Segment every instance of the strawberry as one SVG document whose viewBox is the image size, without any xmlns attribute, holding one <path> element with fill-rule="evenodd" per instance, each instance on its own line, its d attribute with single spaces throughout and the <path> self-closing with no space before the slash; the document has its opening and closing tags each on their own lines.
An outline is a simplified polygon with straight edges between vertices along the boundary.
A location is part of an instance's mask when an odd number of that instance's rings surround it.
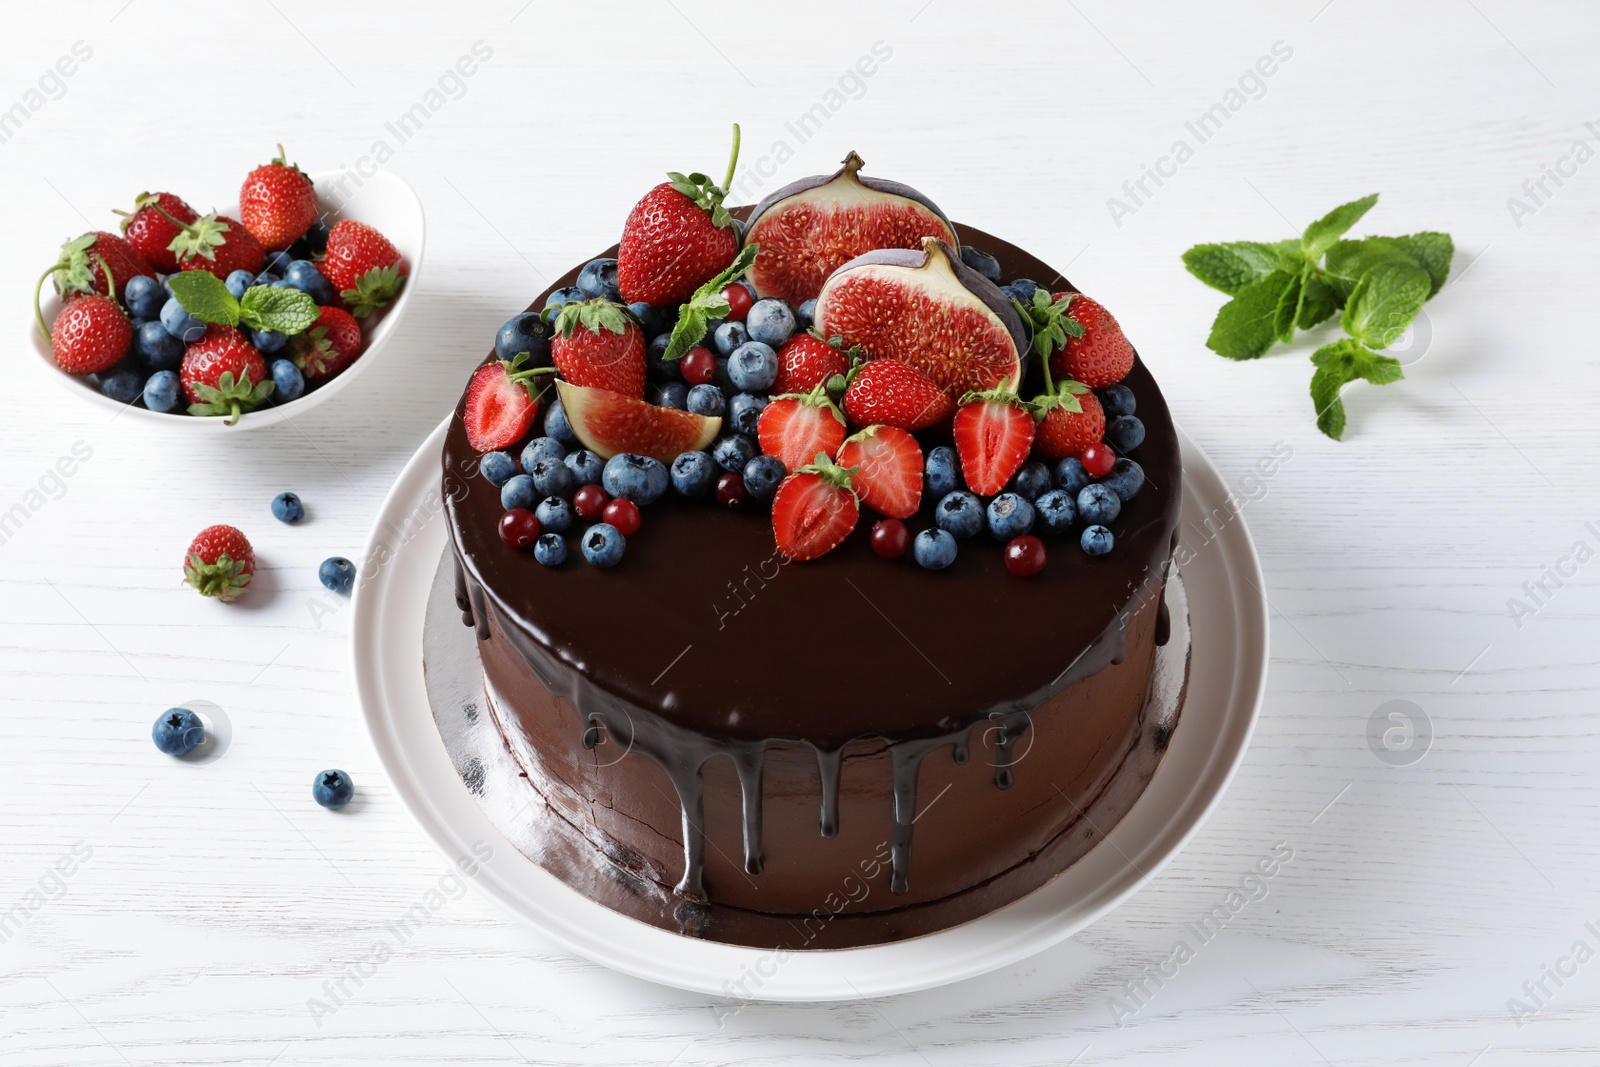
<svg viewBox="0 0 1600 1067">
<path fill-rule="evenodd" d="M 522 438 L 530 429 L 538 409 L 537 397 L 532 390 L 535 377 L 549 369 L 520 369 L 528 354 L 520 353 L 509 361 L 501 360 L 481 365 L 469 382 L 463 416 L 469 445 L 480 452 L 490 452 L 506 448 Z"/>
<path fill-rule="evenodd" d="M 132 213 L 117 212 L 122 215 L 121 228 L 127 241 L 142 254 L 154 269 L 163 274 L 176 273 L 179 268 L 177 258 L 171 248 L 172 242 L 182 232 L 182 226 L 195 222 L 199 217 L 192 207 L 173 193 L 140 193 Z"/>
<path fill-rule="evenodd" d="M 72 374 L 93 374 L 107 371 L 122 360 L 133 340 L 133 327 L 121 308 L 109 298 L 97 294 L 78 298 L 67 304 L 57 316 L 52 330 L 46 331 L 50 337 L 55 360 L 60 368 Z"/>
<path fill-rule="evenodd" d="M 846 439 L 838 453 L 838 461 L 841 466 L 855 470 L 853 483 L 862 503 L 887 518 L 902 519 L 912 516 L 919 508 L 923 484 L 923 453 L 915 438 L 901 428 L 874 424 Z"/>
<path fill-rule="evenodd" d="M 332 378 L 341 372 L 361 354 L 363 339 L 359 323 L 345 310 L 334 307 L 319 307 L 319 318 L 308 330 L 292 339 L 293 359 L 308 381 Z"/>
<path fill-rule="evenodd" d="M 814 333 L 797 333 L 778 351 L 779 373 L 772 390 L 774 394 L 805 392 L 830 379 L 836 374 L 845 374 L 850 364 L 844 354 Z"/>
<path fill-rule="evenodd" d="M 64 303 L 85 294 L 112 295 L 120 303 L 123 299 L 127 281 L 135 275 L 155 276 L 155 272 L 143 255 L 130 243 L 118 235 L 101 230 L 84 234 L 63 244 L 57 262 L 40 278 L 36 293 L 45 279 L 49 278 Z"/>
<path fill-rule="evenodd" d="M 235 327 L 214 324 L 208 326 L 204 338 L 188 346 L 179 369 L 180 385 L 189 404 L 188 414 L 200 416 L 229 415 L 228 425 L 235 424 L 242 413 L 251 410 L 270 396 L 274 388 L 274 382 L 267 377 L 265 364 L 260 354 Z"/>
<path fill-rule="evenodd" d="M 1102 441 L 1105 427 L 1104 411 L 1098 398 L 1083 383 L 1069 380 L 1059 383 L 1054 393 L 1048 393 L 1036 399 L 1032 405 L 1039 420 L 1035 438 L 1036 448 L 1053 462 L 1080 453 L 1085 447 Z"/>
<path fill-rule="evenodd" d="M 856 526 L 859 516 L 859 501 L 852 487 L 852 474 L 819 453 L 813 463 L 801 467 L 782 482 L 773 498 L 772 519 L 777 547 L 790 560 L 813 560 L 838 546 Z"/>
<path fill-rule="evenodd" d="M 335 288 L 353 315 L 361 319 L 387 305 L 402 289 L 408 269 L 395 246 L 375 228 L 353 220 L 342 220 L 334 225 L 329 235 L 322 271 Z"/>
<path fill-rule="evenodd" d="M 729 267 L 739 250 L 740 236 L 723 203 L 733 177 L 739 149 L 739 127 L 735 124 L 732 155 L 723 186 L 715 186 L 705 174 L 668 172 L 669 181 L 652 188 L 631 210 L 626 220 L 618 251 L 618 283 L 624 303 L 643 302 L 662 308 L 688 302 L 698 289 Z"/>
<path fill-rule="evenodd" d="M 603 298 L 569 303 L 563 306 L 554 321 L 555 333 L 551 342 L 552 359 L 562 378 L 573 384 L 604 389 L 636 399 L 643 399 L 646 382 L 646 345 L 638 321 L 622 306 Z"/>
<path fill-rule="evenodd" d="M 1025 316 L 1031 320 L 1034 334 L 1033 351 L 1048 363 L 1049 373 L 1058 379 L 1074 379 L 1095 390 L 1120 382 L 1131 371 L 1135 353 L 1113 316 L 1099 303 L 1081 294 L 1068 292 L 1051 295 L 1043 290 L 1034 292 L 1032 307 L 1020 307 Z"/>
<path fill-rule="evenodd" d="M 757 422 L 757 433 L 761 451 L 780 460 L 787 470 L 793 471 L 810 462 L 820 452 L 833 457 L 845 439 L 844 416 L 829 398 L 824 385 L 819 385 L 807 392 L 775 396 L 762 411 Z"/>
<path fill-rule="evenodd" d="M 967 486 L 980 496 L 991 496 L 999 493 L 1027 459 L 1035 438 L 1035 422 L 1032 414 L 1021 405 L 1014 392 L 1004 388 L 966 394 L 953 419 L 953 436 Z"/>
<path fill-rule="evenodd" d="M 908 364 L 883 358 L 861 364 L 848 376 L 842 399 L 842 408 L 853 426 L 884 424 L 914 432 L 938 423 L 950 416 L 953 405 L 948 396 L 929 378 Z"/>
<path fill-rule="evenodd" d="M 224 602 L 231 602 L 246 590 L 254 574 L 256 561 L 252 546 L 244 534 L 236 528 L 228 525 L 213 525 L 201 531 L 192 541 L 185 555 L 184 582 L 205 596 L 215 597 Z"/>
<path fill-rule="evenodd" d="M 317 202 L 312 182 L 298 167 L 287 162 L 281 143 L 273 160 L 252 170 L 245 179 L 240 190 L 240 217 L 245 227 L 269 251 L 285 249 L 305 233 L 317 219 Z"/>
<path fill-rule="evenodd" d="M 224 281 L 234 270 L 244 270 L 256 274 L 263 269 L 265 254 L 257 239 L 236 220 L 211 213 L 183 226 L 180 233 L 172 240 L 170 248 L 175 253 L 180 271 L 204 270 Z"/>
</svg>

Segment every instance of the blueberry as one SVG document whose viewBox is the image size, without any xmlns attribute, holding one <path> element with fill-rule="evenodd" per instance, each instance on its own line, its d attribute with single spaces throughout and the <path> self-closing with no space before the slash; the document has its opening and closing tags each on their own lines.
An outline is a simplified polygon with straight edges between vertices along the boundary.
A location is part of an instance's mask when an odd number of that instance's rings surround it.
<svg viewBox="0 0 1600 1067">
<path fill-rule="evenodd" d="M 560 566 L 566 561 L 568 553 L 566 542 L 559 533 L 547 532 L 539 535 L 534 546 L 534 557 L 541 565 L 549 567 Z"/>
<path fill-rule="evenodd" d="M 567 303 L 581 301 L 589 299 L 583 290 L 574 286 L 562 288 L 555 291 L 547 297 L 544 311 L 558 310 Z"/>
<path fill-rule="evenodd" d="M 1086 553 L 1092 556 L 1099 556 L 1107 554 L 1113 549 L 1114 539 L 1112 534 L 1104 525 L 1090 525 L 1083 530 L 1080 539 L 1081 546 Z"/>
<path fill-rule="evenodd" d="M 715 385 L 709 384 L 694 385 L 687 391 L 686 409 L 693 413 L 704 416 L 720 416 L 725 409 L 726 403 L 722 390 Z"/>
<path fill-rule="evenodd" d="M 1028 501 L 1034 501 L 1043 493 L 1051 488 L 1051 472 L 1043 462 L 1031 461 L 1024 464 L 1019 470 L 1014 479 L 1013 486 L 1014 491 Z"/>
<path fill-rule="evenodd" d="M 271 506 L 272 513 L 279 521 L 290 524 L 299 522 L 304 516 L 303 504 L 299 497 L 294 492 L 283 492 L 272 499 Z"/>
<path fill-rule="evenodd" d="M 148 367 L 155 369 L 176 369 L 180 364 L 185 351 L 183 342 L 169 333 L 160 321 L 142 323 L 138 328 L 135 338 L 135 350 Z"/>
<path fill-rule="evenodd" d="M 319 305 L 331 305 L 336 295 L 332 285 L 319 269 L 315 263 L 309 260 L 295 260 L 289 264 L 284 273 L 282 287 L 296 289 L 306 293 Z"/>
<path fill-rule="evenodd" d="M 509 478 L 501 488 L 500 500 L 503 508 L 509 510 L 514 508 L 533 509 L 539 495 L 532 476 L 528 474 L 518 474 Z"/>
<path fill-rule="evenodd" d="M 546 413 L 544 424 L 545 433 L 565 445 L 577 444 L 578 440 L 568 420 L 561 401 L 558 397 L 551 404 Z"/>
<path fill-rule="evenodd" d="M 929 451 L 926 459 L 925 470 L 926 489 L 930 494 L 942 496 L 958 488 L 960 484 L 959 466 L 955 450 L 949 446 L 937 446 Z"/>
<path fill-rule="evenodd" d="M 988 527 L 992 535 L 999 540 L 1006 541 L 1030 532 L 1035 521 L 1035 508 L 1030 502 L 1017 493 L 1007 492 L 998 495 L 989 503 L 986 513 Z"/>
<path fill-rule="evenodd" d="M 936 505 L 935 520 L 939 528 L 959 538 L 966 538 L 977 534 L 984 524 L 984 507 L 976 496 L 964 490 L 955 490 L 943 495 Z"/>
<path fill-rule="evenodd" d="M 782 461 L 773 456 L 761 455 L 750 460 L 743 469 L 742 475 L 745 487 L 751 496 L 759 500 L 766 500 L 775 493 L 779 484 L 788 473 Z"/>
<path fill-rule="evenodd" d="M 688 385 L 680 381 L 678 382 L 667 382 L 657 387 L 656 402 L 659 406 L 681 410 L 687 410 Z"/>
<path fill-rule="evenodd" d="M 571 472 L 577 486 L 600 484 L 603 472 L 604 462 L 598 455 L 586 449 L 578 449 L 566 455 L 564 462 Z"/>
<path fill-rule="evenodd" d="M 355 567 L 351 561 L 342 557 L 329 557 L 319 567 L 318 576 L 321 583 L 332 592 L 346 594 L 351 591 L 356 575 Z"/>
<path fill-rule="evenodd" d="M 197 342 L 205 336 L 206 325 L 188 312 L 176 298 L 172 296 L 163 306 L 159 317 L 162 325 L 172 336 L 185 343 Z"/>
<path fill-rule="evenodd" d="M 157 320 L 168 297 L 161 285 L 156 279 L 146 275 L 136 275 L 129 279 L 125 288 L 124 302 L 135 320 L 146 321 Z"/>
<path fill-rule="evenodd" d="M 544 436 L 533 439 L 525 446 L 520 455 L 519 460 L 522 470 L 531 473 L 534 468 L 542 459 L 563 460 L 567 450 L 561 442 L 550 436 Z"/>
<path fill-rule="evenodd" d="M 143 395 L 145 405 L 149 410 L 163 413 L 172 411 L 178 406 L 180 399 L 180 384 L 176 372 L 171 370 L 162 370 L 152 374 L 145 384 Z"/>
<path fill-rule="evenodd" d="M 529 472 L 539 493 L 544 496 L 555 497 L 570 495 L 577 487 L 577 481 L 573 472 L 562 459 L 548 457 L 539 460 Z"/>
<path fill-rule="evenodd" d="M 285 276 L 291 264 L 298 259 L 310 260 L 312 256 L 300 256 L 287 249 L 269 252 L 265 256 L 263 270 L 272 273 L 279 278 Z"/>
<path fill-rule="evenodd" d="M 765 391 L 771 388 L 777 378 L 779 367 L 776 353 L 770 345 L 759 340 L 753 340 L 742 345 L 729 356 L 727 363 L 728 376 L 739 391 Z"/>
<path fill-rule="evenodd" d="M 745 325 L 751 339 L 764 343 L 774 349 L 781 347 L 794 333 L 797 325 L 794 313 L 787 303 L 779 299 L 768 298 L 756 301 L 750 308 L 745 319 Z"/>
<path fill-rule="evenodd" d="M 553 327 L 541 319 L 537 313 L 525 312 L 508 319 L 497 331 L 495 342 L 495 351 L 498 358 L 509 361 L 521 353 L 529 353 L 529 366 L 539 366 L 548 360 Z"/>
<path fill-rule="evenodd" d="M 1145 429 L 1141 420 L 1134 415 L 1120 415 L 1110 420 L 1105 432 L 1105 439 L 1110 442 L 1118 452 L 1128 452 L 1138 447 L 1145 440 Z"/>
<path fill-rule="evenodd" d="M 672 370 L 675 374 L 677 368 L 677 362 L 667 363 L 660 359 L 670 345 L 671 341 L 671 332 L 662 332 L 653 336 L 648 346 L 648 354 L 654 369 L 658 360 L 663 368 Z"/>
<path fill-rule="evenodd" d="M 1061 489 L 1054 489 L 1040 495 L 1034 504 L 1037 519 L 1051 532 L 1062 532 L 1070 529 L 1076 520 L 1076 508 L 1071 495 Z"/>
<path fill-rule="evenodd" d="M 330 227 L 318 221 L 312 225 L 301 238 L 292 245 L 289 251 L 299 258 L 311 258 L 325 253 L 330 233 Z"/>
<path fill-rule="evenodd" d="M 1125 415 L 1134 415 L 1136 408 L 1136 400 L 1131 390 L 1125 385 L 1117 384 L 1100 391 L 1098 395 L 1107 418 Z"/>
<path fill-rule="evenodd" d="M 960 257 L 964 264 L 998 286 L 1002 279 L 1002 270 L 998 260 L 992 255 L 967 244 L 960 247 Z"/>
<path fill-rule="evenodd" d="M 288 339 L 287 335 L 276 330 L 264 329 L 250 331 L 251 340 L 254 346 L 263 356 L 274 354 L 283 349 Z"/>
<path fill-rule="evenodd" d="M 687 497 L 702 497 L 708 494 L 714 486 L 718 475 L 718 467 L 709 454 L 702 451 L 688 451 L 680 454 L 673 462 L 670 469 L 671 482 L 676 492 Z"/>
<path fill-rule="evenodd" d="M 669 477 L 665 466 L 654 458 L 622 452 L 607 461 L 602 474 L 602 487 L 613 497 L 625 497 L 641 507 L 652 503 L 665 493 L 669 483 Z"/>
<path fill-rule="evenodd" d="M 1124 503 L 1134 498 L 1142 488 L 1145 481 L 1145 476 L 1142 467 L 1135 461 L 1125 458 L 1119 458 L 1115 461 L 1112 471 L 1100 483 L 1112 491 Z"/>
<path fill-rule="evenodd" d="M 236 299 L 242 299 L 246 290 L 255 284 L 255 274 L 245 270 L 235 270 L 228 275 L 225 281 L 225 288 Z"/>
<path fill-rule="evenodd" d="M 326 808 L 335 809 L 344 807 L 353 797 L 353 782 L 347 774 L 340 770 L 326 770 L 317 775 L 313 784 L 312 794 L 315 802 Z"/>
<path fill-rule="evenodd" d="M 744 323 L 736 320 L 729 320 L 719 326 L 713 335 L 713 342 L 712 346 L 717 354 L 727 357 L 751 339 Z"/>
<path fill-rule="evenodd" d="M 622 559 L 625 549 L 625 538 L 615 527 L 607 523 L 599 523 L 590 527 L 580 538 L 581 549 L 587 561 L 593 566 L 604 569 L 616 566 Z"/>
<path fill-rule="evenodd" d="M 665 317 L 661 311 L 647 303 L 641 301 L 628 304 L 628 309 L 639 320 L 643 334 L 647 337 L 653 337 L 661 333 L 666 326 Z"/>
<path fill-rule="evenodd" d="M 276 287 L 282 287 L 282 277 L 280 274 L 268 271 L 264 271 L 256 277 L 254 283 L 255 286 Z"/>
<path fill-rule="evenodd" d="M 152 738 L 157 748 L 164 753 L 175 756 L 186 755 L 204 741 L 204 725 L 195 713 L 185 708 L 169 708 L 155 722 L 152 729 Z"/>
<path fill-rule="evenodd" d="M 1121 502 L 1115 491 L 1099 483 L 1086 486 L 1079 492 L 1076 501 L 1078 513 L 1086 523 L 1103 525 L 1115 520 L 1120 512 Z"/>
<path fill-rule="evenodd" d="M 1034 293 L 1040 288 L 1037 283 L 1029 279 L 1024 278 L 1011 281 L 1008 286 L 1012 291 L 1018 301 L 1026 307 L 1030 307 L 1033 303 Z"/>
<path fill-rule="evenodd" d="M 99 383 L 103 395 L 119 403 L 130 404 L 137 400 L 143 392 L 144 378 L 139 371 L 130 367 L 125 363 L 118 368 L 101 375 Z"/>
<path fill-rule="evenodd" d="M 579 273 L 576 285 L 590 298 L 601 298 L 612 301 L 620 301 L 620 291 L 618 287 L 618 261 L 613 258 L 600 258 L 588 262 Z"/>
<path fill-rule="evenodd" d="M 543 529 L 559 534 L 569 529 L 575 518 L 575 513 L 569 501 L 559 496 L 548 496 L 539 502 L 535 509 L 535 516 Z"/>
<path fill-rule="evenodd" d="M 517 473 L 517 464 L 508 452 L 495 451 L 484 454 L 480 461 L 479 468 L 484 477 L 493 485 L 497 487 L 504 486 L 507 481 Z"/>
<path fill-rule="evenodd" d="M 746 464 L 758 454 L 759 450 L 752 438 L 743 434 L 734 433 L 723 436 L 713 445 L 712 456 L 716 463 L 726 471 L 741 472 Z"/>
<path fill-rule="evenodd" d="M 275 385 L 273 400 L 279 403 L 286 403 L 297 399 L 304 393 L 305 384 L 302 372 L 293 362 L 287 359 L 279 359 L 272 362 L 270 370 Z"/>
<path fill-rule="evenodd" d="M 817 303 L 816 299 L 812 298 L 800 304 L 795 311 L 797 330 L 803 331 L 812 328 L 815 323 L 815 314 Z"/>
<path fill-rule="evenodd" d="M 913 554 L 917 563 L 926 569 L 935 570 L 945 569 L 954 562 L 957 552 L 957 544 L 954 536 L 946 530 L 929 528 L 919 532 L 913 542 Z"/>
<path fill-rule="evenodd" d="M 1077 457 L 1067 457 L 1058 462 L 1054 472 L 1056 487 L 1070 494 L 1075 498 L 1080 491 L 1093 481 Z"/>
<path fill-rule="evenodd" d="M 726 421 L 736 432 L 755 435 L 760 416 L 768 402 L 767 398 L 751 393 L 736 393 L 728 402 Z"/>
</svg>

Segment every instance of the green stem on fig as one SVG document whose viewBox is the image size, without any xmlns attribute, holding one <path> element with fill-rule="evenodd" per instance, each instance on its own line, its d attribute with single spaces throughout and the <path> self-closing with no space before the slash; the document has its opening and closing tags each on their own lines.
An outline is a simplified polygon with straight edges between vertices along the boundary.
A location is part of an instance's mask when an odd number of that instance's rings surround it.
<svg viewBox="0 0 1600 1067">
<path fill-rule="evenodd" d="M 725 179 L 722 188 L 725 195 L 730 191 L 740 150 L 741 138 L 740 124 L 734 123 L 732 129 L 732 151 Z"/>
</svg>

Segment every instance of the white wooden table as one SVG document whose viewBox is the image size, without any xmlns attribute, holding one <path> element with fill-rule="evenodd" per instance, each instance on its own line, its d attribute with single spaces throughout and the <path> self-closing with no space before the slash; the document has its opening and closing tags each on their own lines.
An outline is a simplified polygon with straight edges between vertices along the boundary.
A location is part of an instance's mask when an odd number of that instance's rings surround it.
<svg viewBox="0 0 1600 1067">
<path fill-rule="evenodd" d="M 965 5 L 953 0 L 724 5 L 531 3 L 222 5 L 98 0 L 9 12 L 0 83 L 0 178 L 11 369 L 1 380 L 0 512 L 22 502 L 28 517 L 0 542 L 0 912 L 19 908 L 0 941 L 0 1061 L 8 1064 L 709 1063 L 1062 1064 L 1593 1064 L 1600 1039 L 1599 915 L 1597 567 L 1562 561 L 1600 549 L 1594 265 L 1600 187 L 1594 8 L 1579 3 L 1299 1 L 1289 3 Z M 913 182 L 962 219 L 1030 247 L 1112 307 L 1161 380 L 1176 415 L 1238 488 L 1270 582 L 1274 659 L 1261 726 L 1235 785 L 1202 834 L 1142 895 L 1076 939 L 1007 972 L 931 993 L 835 1006 L 753 1006 L 720 1022 L 712 1000 L 625 979 L 560 951 L 454 882 L 384 779 L 354 709 L 346 660 L 349 610 L 314 577 L 321 558 L 355 552 L 393 475 L 449 407 L 498 324 L 557 273 L 614 240 L 628 206 L 668 168 L 721 171 L 728 120 L 744 122 L 749 199 L 860 149 L 874 172 Z M 423 196 L 430 224 L 427 272 L 406 337 L 340 399 L 285 426 L 206 446 L 113 424 L 25 367 L 26 293 L 58 244 L 149 187 L 220 206 L 280 139 L 308 169 L 359 165 L 377 149 Z M 1178 254 L 1194 241 L 1286 237 L 1331 206 L 1372 190 L 1384 195 L 1362 232 L 1451 231 L 1460 252 L 1401 384 L 1351 389 L 1346 442 L 1319 437 L 1307 394 L 1311 340 L 1252 365 L 1227 364 L 1202 346 L 1218 297 L 1185 274 Z M 263 562 L 257 589 L 233 607 L 204 601 L 178 584 L 186 540 L 212 521 L 251 532 Z M 235 734 L 222 758 L 196 768 L 157 754 L 148 729 L 160 709 L 196 699 L 224 709 Z M 1380 760 L 1368 743 L 1369 718 L 1392 700 L 1410 701 L 1431 722 L 1431 748 L 1408 766 Z M 1275 847 L 1294 857 L 1206 944 L 1191 931 Z M 1184 125 L 1220 102 L 1278 41 L 1292 51 L 1203 145 Z M 360 799 L 340 816 L 310 803 L 312 773 L 330 765 L 352 772 Z M 1194 155 L 1135 205 L 1123 190 L 1183 137 Z M 1521 625 L 1507 605 L 1550 567 L 1569 572 Z M 310 521 L 281 527 L 267 504 L 283 488 L 303 495 Z M 1257 460 L 1287 446 L 1293 456 L 1257 491 L 1244 480 Z M 419 904 L 431 918 L 401 944 L 389 927 Z M 92 53 L 59 82 L 48 75 L 79 41 Z M 449 73 L 477 42 L 491 53 L 467 79 Z M 1573 151 L 1562 184 L 1523 190 Z M 76 448 L 93 452 L 64 479 L 50 474 Z M 1114 220 L 1111 196 L 1137 209 Z"/>
</svg>

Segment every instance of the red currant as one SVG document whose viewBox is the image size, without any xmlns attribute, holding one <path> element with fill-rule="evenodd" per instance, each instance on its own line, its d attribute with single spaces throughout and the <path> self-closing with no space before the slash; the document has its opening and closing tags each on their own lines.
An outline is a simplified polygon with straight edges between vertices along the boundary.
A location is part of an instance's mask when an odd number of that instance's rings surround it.
<svg viewBox="0 0 1600 1067">
<path fill-rule="evenodd" d="M 1046 551 L 1043 542 L 1037 537 L 1030 535 L 1023 535 L 1012 539 L 1005 547 L 1004 555 L 1007 568 L 1011 573 L 1020 577 L 1030 577 L 1040 572 L 1046 564 Z"/>
<path fill-rule="evenodd" d="M 573 499 L 573 508 L 582 519 L 599 522 L 611 498 L 601 486 L 589 483 L 578 490 Z"/>
<path fill-rule="evenodd" d="M 716 499 L 720 504 L 733 509 L 741 508 L 749 502 L 750 498 L 741 475 L 735 472 L 725 472 L 719 477 L 716 487 Z"/>
<path fill-rule="evenodd" d="M 909 533 L 904 523 L 900 520 L 891 518 L 878 521 L 872 528 L 870 540 L 873 551 L 881 558 L 894 559 L 901 557 L 905 552 L 909 543 Z"/>
<path fill-rule="evenodd" d="M 731 283 L 723 289 L 722 294 L 730 307 L 727 318 L 731 320 L 744 321 L 753 302 L 750 291 L 743 285 L 738 283 Z"/>
<path fill-rule="evenodd" d="M 680 372 L 684 380 L 691 385 L 708 384 L 714 379 L 717 369 L 716 358 L 710 351 L 702 347 L 696 347 L 689 350 L 680 360 Z"/>
<path fill-rule="evenodd" d="M 513 508 L 506 511 L 502 516 L 499 523 L 499 533 L 503 541 L 508 545 L 515 548 L 524 548 L 534 543 L 540 535 L 540 524 L 534 513 L 524 508 Z"/>
<path fill-rule="evenodd" d="M 1103 477 L 1112 471 L 1115 461 L 1115 454 L 1110 445 L 1103 442 L 1088 445 L 1080 454 L 1080 460 L 1089 475 L 1096 478 Z"/>
<path fill-rule="evenodd" d="M 604 521 L 615 527 L 624 537 L 633 535 L 640 527 L 641 515 L 638 506 L 632 501 L 625 498 L 615 498 L 605 505 L 603 512 Z"/>
</svg>

